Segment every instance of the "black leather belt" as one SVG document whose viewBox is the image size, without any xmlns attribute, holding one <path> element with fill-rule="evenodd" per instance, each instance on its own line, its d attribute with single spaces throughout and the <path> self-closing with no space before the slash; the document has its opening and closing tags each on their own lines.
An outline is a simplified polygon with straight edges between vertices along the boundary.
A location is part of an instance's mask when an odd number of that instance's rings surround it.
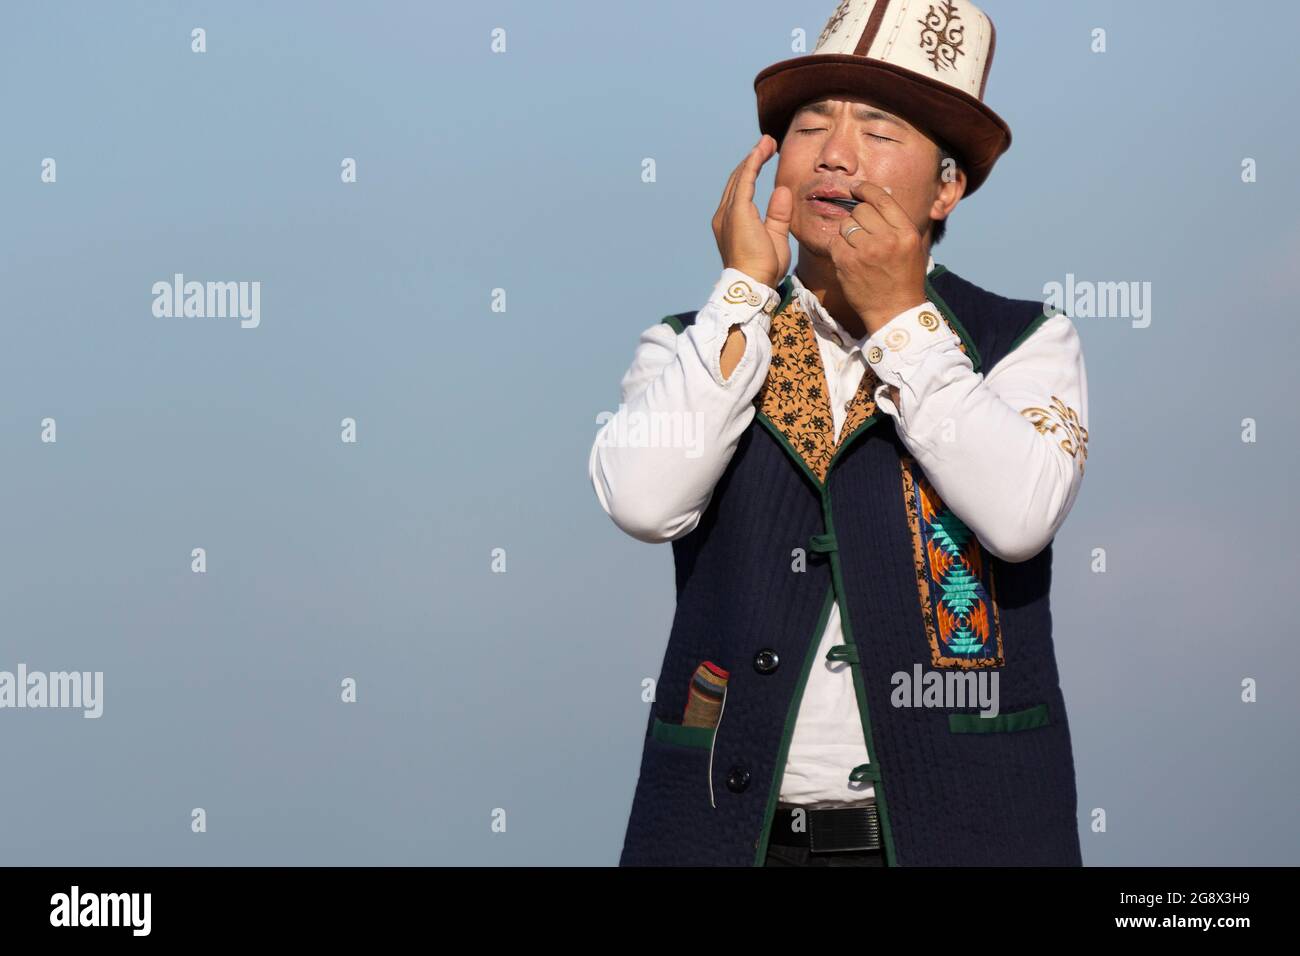
<svg viewBox="0 0 1300 956">
<path fill-rule="evenodd" d="M 881 830 L 877 806 L 872 802 L 859 807 L 810 809 L 793 807 L 780 807 L 776 809 L 770 834 L 770 842 L 783 845 L 805 847 L 814 852 L 881 850 Z M 795 824 L 796 814 L 803 814 L 803 822 L 797 830 Z"/>
</svg>

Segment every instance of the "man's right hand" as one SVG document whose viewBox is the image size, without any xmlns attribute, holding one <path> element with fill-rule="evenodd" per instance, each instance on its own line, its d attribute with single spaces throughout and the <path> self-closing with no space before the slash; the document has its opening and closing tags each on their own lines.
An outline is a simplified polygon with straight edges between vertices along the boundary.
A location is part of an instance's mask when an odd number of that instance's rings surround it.
<svg viewBox="0 0 1300 956">
<path fill-rule="evenodd" d="M 764 285 L 775 286 L 785 275 L 790 265 L 789 233 L 793 208 L 793 194 L 787 186 L 775 187 L 769 202 L 766 220 L 761 219 L 754 200 L 756 178 L 762 166 L 776 151 L 777 141 L 765 133 L 729 178 L 712 224 L 724 267 L 740 270 Z"/>
</svg>

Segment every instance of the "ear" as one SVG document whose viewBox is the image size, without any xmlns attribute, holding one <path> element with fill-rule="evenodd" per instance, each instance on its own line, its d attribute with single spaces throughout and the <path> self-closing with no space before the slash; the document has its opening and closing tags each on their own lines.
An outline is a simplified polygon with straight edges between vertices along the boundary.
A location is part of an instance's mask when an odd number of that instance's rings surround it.
<svg viewBox="0 0 1300 956">
<path fill-rule="evenodd" d="M 965 193 L 967 182 L 965 171 L 955 164 L 948 164 L 941 172 L 938 188 L 930 210 L 930 219 L 935 220 L 942 220 L 947 218 Z"/>
</svg>

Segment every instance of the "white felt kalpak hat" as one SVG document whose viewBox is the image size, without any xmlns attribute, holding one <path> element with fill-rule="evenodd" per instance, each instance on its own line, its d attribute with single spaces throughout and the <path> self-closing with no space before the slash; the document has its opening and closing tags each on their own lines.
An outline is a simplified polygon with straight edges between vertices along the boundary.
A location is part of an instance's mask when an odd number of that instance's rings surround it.
<svg viewBox="0 0 1300 956">
<path fill-rule="evenodd" d="M 837 92 L 858 95 L 894 113 L 956 151 L 967 174 L 966 196 L 976 191 L 989 175 L 998 157 L 1010 147 L 1011 133 L 1006 123 L 982 101 L 996 45 L 993 22 L 974 4 L 964 0 L 842 0 L 819 36 L 813 53 L 776 63 L 759 72 L 755 82 L 760 130 L 781 142 L 797 109 L 805 103 Z"/>
</svg>

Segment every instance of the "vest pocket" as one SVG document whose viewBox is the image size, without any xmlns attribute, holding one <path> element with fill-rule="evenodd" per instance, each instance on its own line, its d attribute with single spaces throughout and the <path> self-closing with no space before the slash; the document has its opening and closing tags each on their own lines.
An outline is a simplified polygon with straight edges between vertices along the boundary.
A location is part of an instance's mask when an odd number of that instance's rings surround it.
<svg viewBox="0 0 1300 956">
<path fill-rule="evenodd" d="M 1043 703 L 1020 711 L 1001 713 L 994 717 L 984 717 L 978 713 L 968 714 L 950 714 L 948 718 L 950 733 L 963 733 L 1013 732 L 1047 726 L 1051 723 L 1047 705 Z"/>
<path fill-rule="evenodd" d="M 640 866 L 689 866 L 746 865 L 755 852 L 747 840 L 738 844 L 730 830 L 720 826 L 719 811 L 715 808 L 710 789 L 711 729 L 684 726 L 655 718 L 644 744 L 640 769 L 620 864 Z"/>
<path fill-rule="evenodd" d="M 712 745 L 715 729 L 710 727 L 685 726 L 668 722 L 655 717 L 652 724 L 651 736 L 658 741 L 683 746 L 708 750 Z"/>
</svg>

